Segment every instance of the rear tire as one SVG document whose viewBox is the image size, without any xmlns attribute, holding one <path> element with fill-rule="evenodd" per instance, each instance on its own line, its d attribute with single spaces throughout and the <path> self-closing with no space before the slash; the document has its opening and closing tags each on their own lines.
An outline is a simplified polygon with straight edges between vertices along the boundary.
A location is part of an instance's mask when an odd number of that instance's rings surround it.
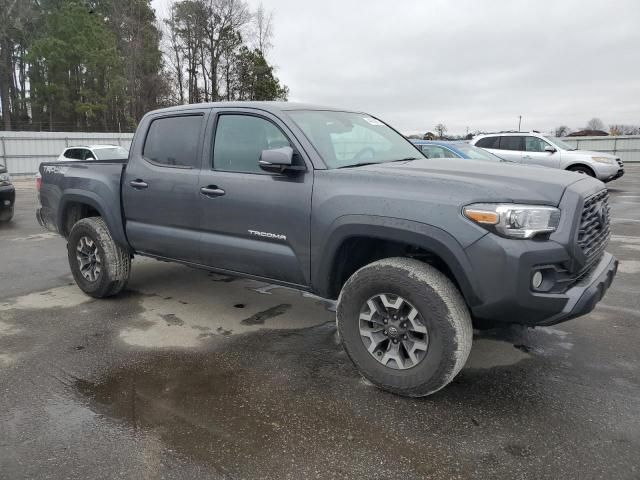
<svg viewBox="0 0 640 480">
<path fill-rule="evenodd" d="M 89 217 L 80 220 L 74 224 L 69 235 L 67 247 L 69 264 L 75 281 L 82 291 L 95 298 L 103 298 L 116 295 L 124 289 L 129 279 L 131 261 L 129 253 L 114 242 L 104 221 L 101 217 Z"/>
<path fill-rule="evenodd" d="M 470 315 L 464 300 L 457 288 L 446 276 L 433 267 L 418 260 L 400 257 L 380 260 L 362 268 L 352 275 L 342 289 L 338 303 L 337 314 L 338 329 L 347 353 L 362 375 L 378 387 L 400 395 L 416 397 L 429 395 L 436 392 L 448 384 L 464 366 L 470 352 L 473 333 Z M 426 346 L 425 350 L 415 348 L 420 344 Z"/>
<path fill-rule="evenodd" d="M 590 168 L 586 166 L 582 165 L 574 165 L 576 166 L 569 167 L 568 170 L 577 173 L 587 175 L 591 177 L 595 177 L 595 175 L 594 171 Z"/>
</svg>

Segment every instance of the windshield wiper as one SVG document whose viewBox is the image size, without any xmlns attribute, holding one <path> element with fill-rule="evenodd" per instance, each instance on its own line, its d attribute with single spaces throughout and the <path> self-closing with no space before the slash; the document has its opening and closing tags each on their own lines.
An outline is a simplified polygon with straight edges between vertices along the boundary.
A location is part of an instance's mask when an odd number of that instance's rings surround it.
<svg viewBox="0 0 640 480">
<path fill-rule="evenodd" d="M 421 158 L 419 157 L 406 157 L 406 158 L 391 160 L 383 162 L 363 162 L 337 167 L 338 169 L 347 168 L 357 167 L 370 165 L 374 165 L 386 163 L 398 162 L 407 161 L 418 160 Z"/>
<path fill-rule="evenodd" d="M 363 166 L 372 165 L 380 163 L 381 162 L 360 162 L 362 163 L 358 163 L 337 167 L 337 169 L 339 169 L 350 168 Z"/>
<path fill-rule="evenodd" d="M 405 158 L 392 160 L 388 162 L 383 162 L 386 163 L 396 162 L 407 161 L 419 160 L 422 158 L 418 157 L 407 157 Z"/>
</svg>

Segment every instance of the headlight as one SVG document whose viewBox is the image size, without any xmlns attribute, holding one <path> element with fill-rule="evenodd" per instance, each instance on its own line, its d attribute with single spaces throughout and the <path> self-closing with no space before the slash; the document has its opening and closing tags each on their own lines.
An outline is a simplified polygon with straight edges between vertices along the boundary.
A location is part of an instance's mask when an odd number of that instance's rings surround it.
<svg viewBox="0 0 640 480">
<path fill-rule="evenodd" d="M 463 215 L 469 219 L 489 230 L 506 237 L 525 239 L 531 238 L 539 234 L 554 232 L 559 224 L 560 216 L 560 210 L 554 207 L 529 205 L 509 204 L 473 204 L 463 208 Z"/>
<path fill-rule="evenodd" d="M 592 160 L 599 163 L 608 164 L 615 164 L 616 162 L 614 158 L 598 156 L 591 156 Z"/>
<path fill-rule="evenodd" d="M 10 177 L 8 173 L 3 173 L 1 174 L 0 175 L 0 183 L 9 183 L 10 181 Z"/>
</svg>

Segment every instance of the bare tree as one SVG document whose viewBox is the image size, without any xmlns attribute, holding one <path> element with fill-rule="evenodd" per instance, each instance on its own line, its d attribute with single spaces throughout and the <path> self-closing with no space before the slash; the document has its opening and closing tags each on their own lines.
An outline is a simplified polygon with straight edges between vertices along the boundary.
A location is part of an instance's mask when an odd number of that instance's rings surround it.
<svg viewBox="0 0 640 480">
<path fill-rule="evenodd" d="M 640 134 L 640 127 L 633 125 L 618 124 L 614 124 L 609 126 L 609 133 L 612 135 L 636 135 Z"/>
<path fill-rule="evenodd" d="M 568 126 L 564 125 L 560 126 L 555 128 L 555 137 L 562 137 L 567 136 L 570 132 L 570 130 Z"/>
<path fill-rule="evenodd" d="M 599 118 L 595 117 L 594 117 L 587 123 L 586 128 L 588 130 L 599 130 L 603 131 L 605 130 L 605 126 L 603 122 Z"/>
<path fill-rule="evenodd" d="M 253 25 L 256 47 L 264 56 L 272 46 L 271 42 L 273 34 L 273 11 L 266 11 L 262 3 L 261 2 L 253 16 Z"/>
<path fill-rule="evenodd" d="M 209 68 L 208 75 L 211 86 L 211 98 L 214 102 L 227 95 L 221 92 L 220 75 L 227 72 L 220 72 L 224 54 L 229 52 L 228 44 L 246 28 L 251 19 L 251 14 L 246 3 L 242 0 L 208 0 L 209 13 L 205 28 L 206 36 L 205 50 L 209 60 Z"/>
<path fill-rule="evenodd" d="M 436 133 L 437 132 L 438 134 L 438 136 L 440 139 L 444 138 L 444 134 L 447 132 L 447 128 L 444 124 L 440 123 L 435 126 Z"/>
<path fill-rule="evenodd" d="M 165 31 L 163 36 L 166 40 L 165 50 L 166 54 L 165 56 L 170 66 L 171 73 L 175 80 L 178 92 L 178 99 L 180 104 L 185 104 L 184 91 L 184 61 L 182 53 L 182 48 L 177 31 L 177 22 L 175 10 L 173 6 L 168 10 L 170 11 L 169 18 L 164 20 Z"/>
</svg>

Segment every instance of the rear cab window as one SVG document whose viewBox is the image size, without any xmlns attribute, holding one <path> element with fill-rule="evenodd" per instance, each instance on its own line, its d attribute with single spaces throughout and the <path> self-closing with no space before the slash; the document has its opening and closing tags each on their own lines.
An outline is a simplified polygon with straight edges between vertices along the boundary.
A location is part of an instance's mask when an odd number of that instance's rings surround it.
<svg viewBox="0 0 640 480">
<path fill-rule="evenodd" d="M 161 166 L 188 168 L 200 168 L 200 162 L 198 155 L 200 143 L 200 136 L 203 125 L 203 114 L 185 115 L 158 118 L 151 121 L 147 134 L 143 150 L 143 157 L 152 163 Z"/>
</svg>

